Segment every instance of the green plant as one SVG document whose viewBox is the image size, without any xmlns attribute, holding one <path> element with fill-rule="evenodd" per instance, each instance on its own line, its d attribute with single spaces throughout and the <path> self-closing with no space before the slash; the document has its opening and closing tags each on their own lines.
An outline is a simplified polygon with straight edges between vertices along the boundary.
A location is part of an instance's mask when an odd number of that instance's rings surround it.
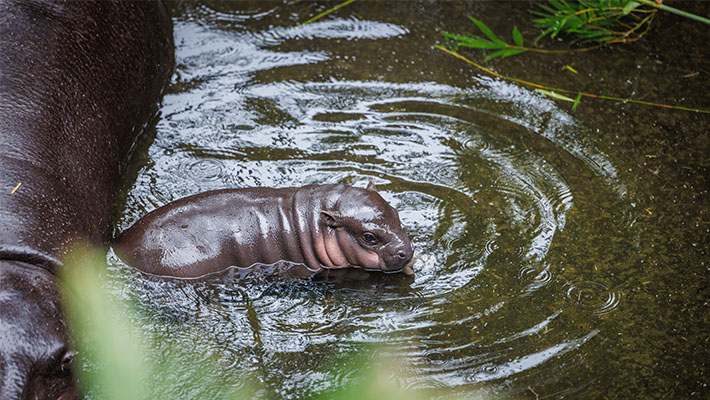
<svg viewBox="0 0 710 400">
<path fill-rule="evenodd" d="M 107 266 L 103 252 L 84 247 L 71 253 L 65 261 L 60 278 L 60 283 L 66 316 L 70 326 L 73 342 L 78 352 L 79 365 L 77 370 L 81 391 L 89 398 L 113 400 L 157 398 L 171 398 L 176 380 L 191 387 L 189 398 L 245 399 L 269 398 L 266 387 L 237 369 L 225 380 L 225 375 L 212 376 L 211 372 L 220 369 L 203 356 L 205 349 L 195 345 L 177 344 L 159 346 L 148 339 L 147 335 L 138 328 L 136 322 L 142 318 L 135 306 L 119 298 L 108 290 L 104 277 Z M 398 400 L 422 398 L 412 390 L 403 389 L 399 382 L 405 369 L 403 360 L 375 354 L 377 349 L 363 344 L 360 349 L 343 354 L 341 358 L 323 370 L 324 375 L 350 377 L 340 385 L 308 394 L 307 398 L 364 400 L 384 398 Z M 204 336 L 205 332 L 187 332 L 192 336 Z"/>
<path fill-rule="evenodd" d="M 176 373 L 182 372 L 181 380 L 198 383 L 206 388 L 206 392 L 217 393 L 219 398 L 235 399 L 252 398 L 259 387 L 252 380 L 236 371 L 232 379 L 219 380 L 208 373 L 216 368 L 201 361 L 200 348 L 172 345 L 165 351 L 157 351 L 161 347 L 152 342 L 135 326 L 135 321 L 141 318 L 133 305 L 116 297 L 107 290 L 104 278 L 106 265 L 104 253 L 87 247 L 83 247 L 72 252 L 65 262 L 60 277 L 60 286 L 64 303 L 64 307 L 74 345 L 78 352 L 79 365 L 76 371 L 81 390 L 89 398 L 115 400 L 151 398 L 172 391 Z"/>
<path fill-rule="evenodd" d="M 627 43 L 637 40 L 647 32 L 658 9 L 666 11 L 710 25 L 710 20 L 649 0 L 548 0 L 546 4 L 541 2 L 536 4 L 542 9 L 533 11 L 539 18 L 533 20 L 534 25 L 544 30 L 533 42 L 534 47 L 541 38 L 546 36 L 555 37 L 561 34 L 571 37 L 572 42 L 596 43 L 593 46 L 559 50 L 551 50 L 525 46 L 523 35 L 515 25 L 512 30 L 512 44 L 500 38 L 483 22 L 473 17 L 468 17 L 478 28 L 485 37 L 445 32 L 441 33 L 446 40 L 446 46 L 435 45 L 435 48 L 445 52 L 495 77 L 534 87 L 540 93 L 555 99 L 573 103 L 572 110 L 576 110 L 582 98 L 590 98 L 631 103 L 663 108 L 688 111 L 708 114 L 710 110 L 671 105 L 619 97 L 551 87 L 517 78 L 502 75 L 471 60 L 458 52 L 461 47 L 480 49 L 493 52 L 484 57 L 483 63 L 496 58 L 502 58 L 527 52 L 552 54 L 591 51 L 607 44 L 620 42 Z M 573 73 L 578 72 L 567 64 L 566 69 Z"/>
<path fill-rule="evenodd" d="M 543 31 L 533 42 L 533 47 L 525 47 L 523 36 L 517 27 L 513 27 L 512 34 L 513 42 L 509 43 L 499 37 L 487 26 L 482 21 L 469 17 L 485 37 L 456 34 L 443 32 L 450 50 L 457 51 L 460 46 L 494 51 L 485 58 L 484 62 L 496 58 L 502 58 L 530 51 L 550 54 L 589 51 L 608 44 L 633 42 L 644 36 L 648 31 L 659 9 L 692 19 L 710 25 L 710 20 L 661 4 L 646 0 L 578 0 L 574 1 L 558 0 L 548 0 L 547 3 L 536 3 L 539 8 L 531 12 L 539 18 L 532 19 L 533 25 Z M 590 47 L 585 47 L 562 50 L 552 50 L 536 48 L 538 41 L 547 35 L 553 38 L 563 35 L 569 38 L 572 43 L 592 43 Z"/>
<path fill-rule="evenodd" d="M 626 43 L 638 40 L 647 33 L 657 13 L 657 9 L 640 3 L 636 1 L 622 0 L 574 1 L 556 0 L 548 0 L 547 4 L 543 3 L 536 4 L 543 11 L 533 10 L 533 14 L 540 18 L 532 19 L 535 27 L 542 29 L 542 33 L 535 39 L 535 43 L 544 36 L 549 35 L 553 38 L 562 33 L 572 38 L 572 42 L 606 44 L 620 42 Z"/>
</svg>

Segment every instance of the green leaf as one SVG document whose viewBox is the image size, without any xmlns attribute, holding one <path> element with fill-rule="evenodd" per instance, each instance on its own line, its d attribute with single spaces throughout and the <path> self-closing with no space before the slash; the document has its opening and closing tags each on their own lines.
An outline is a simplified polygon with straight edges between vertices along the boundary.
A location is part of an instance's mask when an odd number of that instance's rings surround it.
<svg viewBox="0 0 710 400">
<path fill-rule="evenodd" d="M 508 51 L 502 57 L 504 58 L 509 56 L 514 55 L 520 54 L 525 52 L 528 50 L 520 49 L 508 49 Z"/>
<path fill-rule="evenodd" d="M 577 18 L 575 18 L 568 21 L 568 30 L 575 30 L 580 27 L 584 25 L 584 22 L 581 20 Z"/>
<path fill-rule="evenodd" d="M 540 39 L 541 39 L 548 34 L 551 30 L 551 28 L 549 28 L 541 33 L 541 34 L 536 37 L 533 43 L 534 46 L 536 46 Z"/>
<path fill-rule="evenodd" d="M 548 12 L 548 14 L 546 15 L 553 16 L 558 12 L 553 9 L 544 5 L 545 4 L 537 4 L 538 6 Z"/>
<path fill-rule="evenodd" d="M 458 42 L 455 40 L 451 40 L 453 39 L 446 38 L 445 43 L 445 48 L 447 48 L 449 50 L 456 52 L 458 52 L 459 46 Z"/>
<path fill-rule="evenodd" d="M 507 50 L 508 49 L 504 49 L 490 54 L 486 57 L 484 58 L 483 63 L 485 63 L 489 61 L 490 60 L 503 56 Z"/>
<path fill-rule="evenodd" d="M 502 43 L 504 44 L 505 42 L 498 38 L 485 24 L 469 15 L 469 19 L 473 21 L 484 34 L 492 41 L 498 43 Z"/>
<path fill-rule="evenodd" d="M 564 28 L 566 21 L 566 17 L 564 20 L 557 22 L 556 26 L 552 26 L 553 30 L 551 34 L 551 38 L 555 38 L 560 31 Z"/>
<path fill-rule="evenodd" d="M 565 101 L 573 102 L 576 101 L 568 97 L 554 92 L 555 91 L 551 91 L 540 89 L 535 89 L 539 92 L 553 98 Z"/>
<path fill-rule="evenodd" d="M 548 0 L 548 2 L 556 8 L 561 11 L 565 11 L 568 10 L 568 7 L 566 7 L 562 4 L 554 0 Z"/>
<path fill-rule="evenodd" d="M 575 111 L 577 107 L 580 102 L 582 96 L 582 92 L 580 91 L 577 96 L 574 102 L 572 109 L 572 111 Z"/>
<path fill-rule="evenodd" d="M 492 59 L 497 58 L 504 58 L 513 55 L 522 53 L 526 51 L 527 50 L 516 49 L 512 49 L 508 48 L 506 49 L 500 50 L 490 54 L 483 61 L 484 63 Z"/>
<path fill-rule="evenodd" d="M 522 47 L 524 46 L 523 38 L 522 35 L 518 29 L 517 26 L 514 26 L 513 31 L 513 38 L 516 45 Z"/>
<path fill-rule="evenodd" d="M 546 13 L 534 9 L 530 11 L 531 13 L 532 14 L 541 17 L 543 17 L 543 19 L 549 19 L 550 17 L 551 16 L 547 13 Z M 535 21 L 534 19 L 533 21 Z"/>
<path fill-rule="evenodd" d="M 472 40 L 458 43 L 462 46 L 484 49 L 502 49 L 507 47 L 505 43 L 500 44 L 491 42 L 484 39 L 476 39 Z"/>
<path fill-rule="evenodd" d="M 506 47 L 506 43 L 496 43 L 477 37 L 473 37 L 454 34 L 446 33 L 441 33 L 444 37 L 455 40 L 457 44 L 461 46 L 477 48 L 484 49 L 501 49 Z"/>
<path fill-rule="evenodd" d="M 641 4 L 635 1 L 631 1 L 624 7 L 622 11 L 623 15 L 627 15 L 639 6 Z"/>
</svg>

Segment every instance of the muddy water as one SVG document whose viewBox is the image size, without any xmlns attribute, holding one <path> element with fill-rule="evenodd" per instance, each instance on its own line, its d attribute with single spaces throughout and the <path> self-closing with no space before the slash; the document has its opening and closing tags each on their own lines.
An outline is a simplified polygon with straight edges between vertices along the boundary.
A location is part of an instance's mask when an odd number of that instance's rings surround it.
<svg viewBox="0 0 710 400">
<path fill-rule="evenodd" d="M 356 2 L 312 24 L 297 26 L 328 7 L 304 2 L 210 2 L 175 6 L 174 14 L 177 69 L 153 137 L 139 148 L 116 221 L 119 233 L 148 211 L 186 195 L 223 187 L 282 186 L 341 182 L 363 187 L 370 179 L 399 213 L 416 249 L 415 279 L 373 274 L 334 284 L 281 278 L 268 274 L 231 271 L 212 279 L 188 282 L 147 278 L 128 269 L 111 255 L 113 277 L 115 293 L 139 304 L 143 317 L 137 323 L 155 342 L 157 354 L 176 348 L 199 349 L 195 356 L 214 380 L 242 386 L 244 375 L 256 380 L 262 398 L 301 398 L 329 392 L 349 383 L 357 373 L 342 367 L 355 351 L 375 352 L 372 363 L 397 358 L 400 371 L 391 373 L 402 386 L 431 397 L 555 398 L 704 397 L 708 392 L 708 229 L 708 116 L 619 104 L 584 102 L 578 111 L 511 82 L 494 79 L 431 47 L 441 41 L 438 31 L 465 32 L 474 30 L 465 15 L 475 15 L 504 33 L 527 18 L 525 3 Z M 655 35 L 636 46 L 556 59 L 525 55 L 491 63 L 501 73 L 557 86 L 674 102 L 708 109 L 707 50 L 675 32 L 679 19 L 660 19 Z M 219 397 L 223 390 L 175 364 L 172 393 L 161 393 L 166 398 Z M 701 43 L 708 32 L 688 24 L 688 35 Z M 572 64 L 582 74 L 564 76 L 563 65 Z"/>
</svg>

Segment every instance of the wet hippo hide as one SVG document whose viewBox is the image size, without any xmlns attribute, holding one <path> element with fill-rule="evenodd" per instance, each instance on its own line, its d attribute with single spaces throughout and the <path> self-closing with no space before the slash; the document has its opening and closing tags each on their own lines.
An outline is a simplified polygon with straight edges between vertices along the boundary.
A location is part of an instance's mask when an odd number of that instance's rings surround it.
<svg viewBox="0 0 710 400">
<path fill-rule="evenodd" d="M 173 50 L 171 23 L 162 2 L 15 1 L 0 1 L 0 399 L 51 398 L 71 398 L 75 395 L 71 367 L 73 355 L 69 345 L 54 273 L 63 266 L 59 261 L 72 244 L 80 240 L 105 246 L 110 235 L 113 199 L 122 170 L 138 138 L 155 113 L 163 90 L 172 70 Z"/>
<path fill-rule="evenodd" d="M 114 250 L 128 264 L 151 274 L 176 277 L 196 277 L 221 271 L 232 266 L 248 267 L 258 264 L 272 264 L 282 261 L 299 264 L 304 268 L 293 268 L 297 276 L 311 276 L 356 266 L 366 270 L 390 273 L 401 272 L 412 276 L 413 248 L 401 226 L 398 212 L 383 199 L 372 182 L 366 189 L 340 184 L 313 185 L 285 188 L 246 188 L 217 190 L 186 197 L 156 209 L 139 220 L 113 243 Z"/>
</svg>

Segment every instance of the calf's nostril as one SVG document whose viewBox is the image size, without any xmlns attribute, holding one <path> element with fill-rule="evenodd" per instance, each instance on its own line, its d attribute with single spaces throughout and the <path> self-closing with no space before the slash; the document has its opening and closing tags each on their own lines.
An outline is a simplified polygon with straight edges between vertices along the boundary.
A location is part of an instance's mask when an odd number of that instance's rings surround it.
<svg viewBox="0 0 710 400">
<path fill-rule="evenodd" d="M 397 254 L 400 258 L 404 259 L 408 256 L 407 255 L 404 251 L 400 250 Z"/>
</svg>

